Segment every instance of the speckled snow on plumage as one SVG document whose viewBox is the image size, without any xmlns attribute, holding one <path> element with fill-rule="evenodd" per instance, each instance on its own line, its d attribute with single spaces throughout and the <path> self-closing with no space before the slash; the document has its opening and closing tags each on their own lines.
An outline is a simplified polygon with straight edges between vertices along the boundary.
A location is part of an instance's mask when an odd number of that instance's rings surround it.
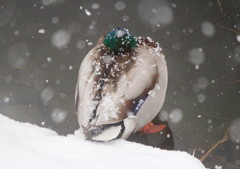
<svg viewBox="0 0 240 169">
<path fill-rule="evenodd" d="M 79 72 L 79 79 L 76 91 L 77 94 L 76 101 L 79 122 L 81 127 L 89 129 L 94 128 L 98 126 L 112 124 L 123 121 L 123 120 L 132 115 L 132 110 L 135 105 L 137 100 L 149 94 L 151 97 L 155 97 L 156 91 L 151 91 L 154 89 L 160 90 L 159 79 L 159 69 L 156 57 L 164 57 L 161 53 L 162 51 L 158 44 L 154 42 L 149 38 L 139 37 L 137 40 L 137 46 L 129 52 L 123 53 L 119 56 L 107 50 L 107 47 L 103 45 L 103 38 L 100 39 L 98 43 L 86 56 L 81 65 Z M 144 126 L 145 124 L 136 125 L 135 131 Z M 153 117 L 152 116 L 156 116 L 157 110 L 155 114 L 147 118 L 151 121 Z M 140 116 L 144 117 L 143 113 L 140 112 Z M 162 89 L 166 91 L 166 85 Z M 160 107 L 163 105 L 160 102 Z M 166 67 L 162 68 L 166 70 Z M 165 98 L 165 91 L 164 92 L 164 96 Z"/>
</svg>

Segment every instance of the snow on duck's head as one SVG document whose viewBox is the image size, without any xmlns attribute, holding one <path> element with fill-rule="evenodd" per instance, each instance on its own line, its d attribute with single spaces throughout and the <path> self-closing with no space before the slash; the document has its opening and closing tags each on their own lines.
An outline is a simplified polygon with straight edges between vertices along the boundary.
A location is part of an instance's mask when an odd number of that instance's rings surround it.
<svg viewBox="0 0 240 169">
<path fill-rule="evenodd" d="M 107 46 L 110 51 L 116 53 L 120 53 L 128 51 L 135 47 L 137 43 L 134 37 L 131 34 L 130 35 L 128 30 L 123 28 L 116 28 L 112 30 L 106 35 L 106 36 L 104 40 L 104 45 Z"/>
</svg>

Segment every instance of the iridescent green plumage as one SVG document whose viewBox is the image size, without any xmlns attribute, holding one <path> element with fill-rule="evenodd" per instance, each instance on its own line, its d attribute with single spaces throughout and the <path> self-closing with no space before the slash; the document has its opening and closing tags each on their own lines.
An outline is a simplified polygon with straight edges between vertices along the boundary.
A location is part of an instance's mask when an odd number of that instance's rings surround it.
<svg viewBox="0 0 240 169">
<path fill-rule="evenodd" d="M 124 52 L 130 50 L 135 47 L 137 43 L 135 39 L 132 35 L 129 34 L 128 30 L 121 28 L 117 28 L 115 29 L 114 29 L 106 35 L 105 39 L 104 40 L 104 45 L 108 47 L 110 51 L 110 52 L 119 53 Z"/>
</svg>

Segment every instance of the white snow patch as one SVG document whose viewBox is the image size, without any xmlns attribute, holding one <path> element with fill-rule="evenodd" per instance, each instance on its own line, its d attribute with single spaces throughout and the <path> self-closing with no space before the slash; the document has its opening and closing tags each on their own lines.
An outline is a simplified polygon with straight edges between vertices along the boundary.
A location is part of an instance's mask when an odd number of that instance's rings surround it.
<svg viewBox="0 0 240 169">
<path fill-rule="evenodd" d="M 116 32 L 116 36 L 119 38 L 123 36 L 124 34 L 125 33 L 121 30 L 119 30 Z"/>
<path fill-rule="evenodd" d="M 85 12 L 87 16 L 91 16 L 92 15 L 90 11 L 87 9 L 85 9 Z"/>
<path fill-rule="evenodd" d="M 1 149 L 0 158 L 1 168 L 8 169 L 57 169 L 77 169 L 81 168 L 88 169 L 103 169 L 107 168 L 116 169 L 145 169 L 150 168 L 155 169 L 159 168 L 170 169 L 205 169 L 202 163 L 198 160 L 185 152 L 161 150 L 160 149 L 147 146 L 122 140 L 118 140 L 105 143 L 99 143 L 83 140 L 78 134 L 65 136 L 59 136 L 53 131 L 33 125 L 25 123 L 21 123 L 10 119 L 0 115 L 0 151 Z"/>
<path fill-rule="evenodd" d="M 215 169 L 222 169 L 222 166 L 218 165 L 215 165 Z"/>
<path fill-rule="evenodd" d="M 39 29 L 38 32 L 40 34 L 44 34 L 46 31 L 43 29 Z"/>
<path fill-rule="evenodd" d="M 101 112 L 104 119 L 102 119 L 106 122 L 110 119 L 118 119 L 118 114 L 120 114 L 119 109 L 116 105 L 117 101 L 118 98 L 115 98 L 113 94 L 107 94 L 103 99 L 102 103 L 99 105 L 99 109 L 98 112 Z"/>
</svg>

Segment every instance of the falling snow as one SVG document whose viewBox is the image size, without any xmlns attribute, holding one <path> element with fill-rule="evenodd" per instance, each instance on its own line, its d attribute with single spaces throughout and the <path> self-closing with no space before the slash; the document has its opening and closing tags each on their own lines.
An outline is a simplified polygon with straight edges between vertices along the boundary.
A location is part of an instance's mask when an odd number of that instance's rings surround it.
<svg viewBox="0 0 240 169">
<path fill-rule="evenodd" d="M 240 30 L 239 15 L 234 9 L 238 6 L 237 1 L 211 1 L 204 3 L 198 2 L 190 3 L 186 0 L 172 2 L 165 0 L 149 0 L 129 1 L 118 0 L 110 3 L 106 1 L 92 1 L 42 0 L 23 5 L 20 1 L 16 0 L 6 1 L 0 5 L 0 60 L 0 99 L 1 113 L 20 121 L 25 121 L 56 130 L 59 134 L 68 134 L 79 128 L 75 112 L 74 101 L 74 93 L 78 70 L 85 56 L 97 43 L 98 39 L 113 28 L 120 27 L 125 27 L 135 36 L 151 36 L 154 41 L 158 41 L 163 48 L 162 52 L 166 57 L 169 75 L 169 83 L 164 106 L 156 119 L 169 123 L 175 143 L 175 149 L 181 149 L 200 156 L 204 155 L 212 145 L 218 141 L 216 135 L 221 137 L 225 131 L 229 131 L 229 140 L 217 148 L 212 154 L 212 158 L 207 158 L 206 168 L 222 169 L 229 168 L 228 163 L 235 166 L 240 167 L 239 155 L 240 143 L 240 118 L 236 111 L 240 109 L 237 103 L 240 97 L 239 84 L 240 46 Z M 124 81 L 130 89 L 126 93 L 126 97 L 133 97 L 138 91 L 126 76 Z M 112 106 L 110 115 L 106 115 L 105 118 L 117 118 L 118 110 L 113 105 L 110 98 L 104 105 Z M 149 72 L 141 68 L 136 74 L 143 79 L 142 86 L 149 76 Z M 108 66 L 115 62 L 108 53 L 102 57 L 102 62 Z M 153 143 L 158 145 L 162 138 L 152 136 L 147 138 L 147 143 Z M 156 92 L 149 93 L 151 98 L 156 98 L 156 93 L 162 90 L 164 86 L 155 86 Z M 89 102 L 85 109 L 94 110 L 97 102 Z M 85 76 L 86 83 L 93 83 L 93 79 Z M 101 74 L 100 65 L 96 69 L 96 75 Z M 43 168 L 49 167 L 43 163 L 37 163 Z M 40 151 L 47 149 L 39 143 Z M 111 84 L 111 79 L 104 78 L 105 82 Z M 120 98 L 119 105 L 124 105 L 124 101 Z M 157 64 L 151 64 L 150 68 L 156 68 Z M 118 32 L 118 37 L 122 37 L 122 32 Z M 226 163 L 216 159 L 226 159 Z M 100 85 L 96 83 L 96 88 L 101 89 Z M 12 145 L 8 145 L 6 153 Z M 8 160 L 1 160 L 2 164 Z M 52 162 L 46 159 L 47 164 Z M 68 147 L 74 142 L 69 142 Z M 198 129 L 198 135 L 194 135 Z M 16 132 L 12 136 L 16 138 Z M 54 141 L 53 146 L 58 145 Z M 64 161 L 66 157 L 59 160 Z"/>
<path fill-rule="evenodd" d="M 28 63 L 30 56 L 30 51 L 28 47 L 25 43 L 20 43 L 22 42 L 18 43 L 17 43 L 12 46 L 9 51 L 8 56 L 8 62 L 11 66 L 15 68 L 20 67 L 26 66 Z"/>
<path fill-rule="evenodd" d="M 240 63 L 240 46 L 237 46 L 234 50 L 234 60 L 238 63 Z"/>
<path fill-rule="evenodd" d="M 138 8 L 138 12 L 140 17 L 144 23 L 149 25 L 156 26 L 159 24 L 167 25 L 173 22 L 174 18 L 173 10 L 170 8 L 168 3 L 162 0 L 159 1 L 157 0 L 152 1 L 150 4 L 148 0 L 143 0 L 139 3 Z"/>
<path fill-rule="evenodd" d="M 203 48 L 194 48 L 190 50 L 189 53 L 189 57 L 190 55 L 189 60 L 190 62 L 195 65 L 199 65 L 198 66 L 203 64 L 205 60 L 205 55 L 202 49 Z"/>
<path fill-rule="evenodd" d="M 86 44 L 85 41 L 81 40 L 80 39 L 77 43 L 77 48 L 79 49 L 83 49 L 84 48 Z"/>
<path fill-rule="evenodd" d="M 57 108 L 53 109 L 53 110 L 51 114 L 51 117 L 54 122 L 58 123 L 62 123 L 65 119 L 67 115 L 67 112 L 61 109 Z"/>
<path fill-rule="evenodd" d="M 40 96 L 42 101 L 45 103 L 47 103 L 53 98 L 54 94 L 54 90 L 52 88 L 48 87 L 47 87 L 42 91 Z"/>
<path fill-rule="evenodd" d="M 53 34 L 51 39 L 52 45 L 59 49 L 62 49 L 66 47 L 70 41 L 71 39 L 71 34 L 68 32 L 64 30 L 60 30 L 58 31 Z"/>
<path fill-rule="evenodd" d="M 181 109 L 177 108 L 173 109 L 169 114 L 169 118 L 170 122 L 176 124 L 180 122 L 181 122 L 181 121 L 183 117 L 183 113 Z"/>
<path fill-rule="evenodd" d="M 93 3 L 91 6 L 91 8 L 95 10 L 100 8 L 100 4 L 96 3 Z"/>
<path fill-rule="evenodd" d="M 38 31 L 40 34 L 44 34 L 46 31 L 43 29 L 39 29 Z"/>
<path fill-rule="evenodd" d="M 236 35 L 238 36 L 236 38 L 239 43 L 240 43 L 240 35 Z"/>
<path fill-rule="evenodd" d="M 87 16 L 91 16 L 93 14 L 87 9 L 85 9 L 85 12 Z"/>
<path fill-rule="evenodd" d="M 197 99 L 199 103 L 203 103 L 205 101 L 206 97 L 205 95 L 201 93 L 201 95 L 200 93 L 197 97 Z"/>
<path fill-rule="evenodd" d="M 116 1 L 115 8 L 116 10 L 120 11 L 124 10 L 126 6 L 124 2 L 120 1 L 118 1 L 117 3 Z"/>
<path fill-rule="evenodd" d="M 10 101 L 10 98 L 8 97 L 4 97 L 3 100 L 6 104 L 7 103 Z"/>
<path fill-rule="evenodd" d="M 202 32 L 205 36 L 210 38 L 210 37 L 214 36 L 215 32 L 215 28 L 213 24 L 209 22 L 203 22 L 201 26 L 201 30 Z"/>
<path fill-rule="evenodd" d="M 231 123 L 231 124 L 229 128 L 230 130 L 229 132 L 231 140 L 236 143 L 240 143 L 240 118 L 236 119 Z"/>
<path fill-rule="evenodd" d="M 50 62 L 52 61 L 52 58 L 51 57 L 47 57 L 47 61 Z"/>
<path fill-rule="evenodd" d="M 47 6 L 51 5 L 58 2 L 58 0 L 42 0 L 42 5 Z"/>
<path fill-rule="evenodd" d="M 57 17 L 53 17 L 52 19 L 52 23 L 55 24 L 57 24 L 59 22 L 59 18 Z"/>
</svg>

